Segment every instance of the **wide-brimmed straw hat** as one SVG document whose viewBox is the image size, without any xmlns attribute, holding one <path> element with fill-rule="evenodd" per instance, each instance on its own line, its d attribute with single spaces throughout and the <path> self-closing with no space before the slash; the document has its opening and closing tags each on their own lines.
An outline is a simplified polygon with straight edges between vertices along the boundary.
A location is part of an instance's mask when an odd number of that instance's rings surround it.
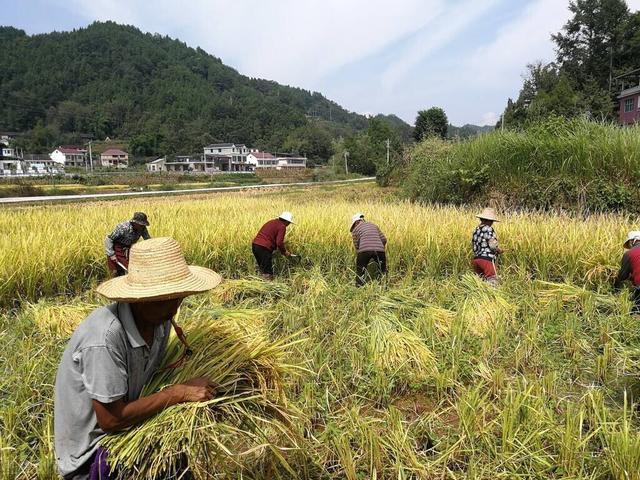
<svg viewBox="0 0 640 480">
<path fill-rule="evenodd" d="M 188 266 L 178 242 L 172 238 L 162 237 L 147 240 L 136 244 L 131 248 L 128 272 L 125 276 L 116 277 L 103 283 L 97 287 L 97 292 L 107 298 L 112 300 L 131 303 L 175 299 L 210 290 L 221 283 L 222 277 L 217 273 L 207 268 L 196 266 Z"/>
<path fill-rule="evenodd" d="M 282 213 L 278 218 L 286 221 L 293 224 L 293 216 L 291 212 L 286 211 Z"/>
<path fill-rule="evenodd" d="M 477 218 L 497 222 L 499 222 L 496 215 L 495 210 L 492 208 L 485 208 L 480 214 L 476 215 Z"/>
<path fill-rule="evenodd" d="M 630 231 L 628 234 L 627 238 L 624 243 L 624 248 L 629 248 L 632 241 L 640 241 L 640 231 Z"/>
</svg>

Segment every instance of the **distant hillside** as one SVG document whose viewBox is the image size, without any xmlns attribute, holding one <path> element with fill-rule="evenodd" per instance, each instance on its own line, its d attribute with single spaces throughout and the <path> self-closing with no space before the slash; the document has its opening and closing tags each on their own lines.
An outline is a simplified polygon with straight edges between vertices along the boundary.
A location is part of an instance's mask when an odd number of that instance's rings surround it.
<svg viewBox="0 0 640 480">
<path fill-rule="evenodd" d="M 0 131 L 31 131 L 27 137 L 33 145 L 54 145 L 63 138 L 68 143 L 80 138 L 78 133 L 88 133 L 99 139 L 107 137 L 131 139 L 130 146 L 143 156 L 176 151 L 198 151 L 203 144 L 218 141 L 240 142 L 266 149 L 281 150 L 292 131 L 301 136 L 311 130 L 320 130 L 320 136 L 333 138 L 366 128 L 367 120 L 364 116 L 350 112 L 318 93 L 281 85 L 275 82 L 243 76 L 200 48 L 190 48 L 185 43 L 160 35 L 145 34 L 136 28 L 108 22 L 96 23 L 78 30 L 29 36 L 24 31 L 9 27 L 0 28 Z M 290 144 L 300 140 L 289 138 Z"/>
<path fill-rule="evenodd" d="M 447 136 L 449 138 L 468 138 L 476 136 L 482 133 L 486 133 L 494 130 L 494 126 L 479 126 L 470 124 L 466 124 L 461 127 L 458 127 L 450 124 L 448 127 Z"/>
</svg>

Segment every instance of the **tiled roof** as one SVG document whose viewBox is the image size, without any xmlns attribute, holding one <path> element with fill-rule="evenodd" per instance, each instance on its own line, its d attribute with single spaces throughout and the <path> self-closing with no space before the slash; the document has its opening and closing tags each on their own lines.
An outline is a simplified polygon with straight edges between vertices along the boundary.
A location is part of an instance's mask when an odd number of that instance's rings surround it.
<svg viewBox="0 0 640 480">
<path fill-rule="evenodd" d="M 128 155 L 127 153 L 121 150 L 117 149 L 108 149 L 101 154 L 103 155 Z"/>
</svg>

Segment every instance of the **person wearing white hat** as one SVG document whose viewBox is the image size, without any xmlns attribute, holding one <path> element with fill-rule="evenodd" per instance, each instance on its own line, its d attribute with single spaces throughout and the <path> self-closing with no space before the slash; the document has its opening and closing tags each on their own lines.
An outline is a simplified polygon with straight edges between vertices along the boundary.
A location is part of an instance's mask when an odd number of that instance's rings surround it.
<svg viewBox="0 0 640 480">
<path fill-rule="evenodd" d="M 503 250 L 499 247 L 497 237 L 492 223 L 499 221 L 493 208 L 486 208 L 479 214 L 475 216 L 481 221 L 472 234 L 472 246 L 474 257 L 472 264 L 475 272 L 482 278 L 489 283 L 495 286 L 497 285 L 497 273 L 495 263 L 498 255 L 502 254 Z"/>
<path fill-rule="evenodd" d="M 294 223 L 292 212 L 285 211 L 280 216 L 265 223 L 260 229 L 252 243 L 252 251 L 260 271 L 265 280 L 272 280 L 274 276 L 273 267 L 273 251 L 278 250 L 285 256 L 289 257 L 291 254 L 287 249 L 284 242 L 286 234 L 286 230 L 289 225 Z"/>
<path fill-rule="evenodd" d="M 630 231 L 623 245 L 625 252 L 622 257 L 620 269 L 614 284 L 615 289 L 620 289 L 626 280 L 631 280 L 634 286 L 634 290 L 631 296 L 633 303 L 631 314 L 640 314 L 640 231 Z"/>
<path fill-rule="evenodd" d="M 114 303 L 96 309 L 78 326 L 68 342 L 58 368 L 55 383 L 54 412 L 54 440 L 57 465 L 64 479 L 113 478 L 108 466 L 108 452 L 98 444 L 107 433 L 120 431 L 142 422 L 160 411 L 178 403 L 207 401 L 215 396 L 215 387 L 207 378 L 192 379 L 182 384 L 175 384 L 149 396 L 141 396 L 142 389 L 162 364 L 172 325 L 185 348 L 183 356 L 179 361 L 163 368 L 174 368 L 187 359 L 190 352 L 185 336 L 173 319 L 183 299 L 190 295 L 210 290 L 220 284 L 222 277 L 208 268 L 187 265 L 179 244 L 173 238 L 156 238 L 131 246 L 128 273 L 98 285 L 97 292 Z"/>
<path fill-rule="evenodd" d="M 387 270 L 386 247 L 387 239 L 378 226 L 370 222 L 365 221 L 364 214 L 357 213 L 351 217 L 351 225 L 350 229 L 352 236 L 353 243 L 357 253 L 356 264 L 356 287 L 360 287 L 365 283 L 367 274 L 367 266 L 373 261 L 377 266 L 381 273 L 386 274 Z"/>
</svg>

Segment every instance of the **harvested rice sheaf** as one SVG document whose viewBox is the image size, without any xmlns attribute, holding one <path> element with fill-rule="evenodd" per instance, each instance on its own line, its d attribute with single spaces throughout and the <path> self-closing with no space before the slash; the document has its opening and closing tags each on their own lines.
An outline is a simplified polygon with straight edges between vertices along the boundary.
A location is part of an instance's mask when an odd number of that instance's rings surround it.
<svg viewBox="0 0 640 480">
<path fill-rule="evenodd" d="M 618 306 L 618 299 L 614 296 L 601 294 L 584 288 L 566 283 L 557 283 L 538 280 L 537 282 L 538 286 L 542 287 L 537 294 L 539 300 L 542 305 L 547 306 L 555 302 L 559 302 L 565 308 L 581 311 L 591 306 L 598 309 L 615 310 Z"/>
<path fill-rule="evenodd" d="M 287 364 L 284 359 L 286 349 L 294 343 L 290 338 L 272 344 L 264 337 L 241 329 L 222 318 L 215 320 L 201 318 L 184 325 L 194 353 L 181 368 L 160 371 L 145 388 L 142 395 L 148 395 L 172 384 L 180 383 L 195 377 L 207 377 L 217 385 L 216 398 L 208 402 L 183 404 L 172 406 L 140 425 L 126 432 L 106 436 L 102 442 L 109 452 L 109 462 L 118 469 L 120 478 L 154 479 L 183 473 L 187 468 L 196 479 L 212 478 L 212 471 L 221 478 L 259 478 L 266 465 L 278 465 L 285 470 L 290 469 L 283 455 L 286 450 L 297 448 L 299 439 L 293 424 L 300 421 L 299 412 L 288 403 L 284 394 L 283 377 L 298 370 L 296 366 Z M 183 347 L 175 337 L 168 344 L 165 363 L 169 364 L 181 356 Z"/>
<path fill-rule="evenodd" d="M 275 299 L 288 295 L 290 288 L 288 284 L 275 281 L 265 281 L 261 279 L 241 279 L 239 280 L 230 280 L 226 281 L 212 292 L 213 298 L 225 304 L 240 302 L 244 300 L 253 299 Z"/>
<path fill-rule="evenodd" d="M 490 330 L 497 326 L 510 323 L 515 317 L 518 307 L 507 301 L 500 289 L 494 287 L 475 276 L 469 275 L 465 275 L 462 279 L 462 284 L 467 294 L 466 299 L 459 313 L 467 329 L 472 335 L 483 336 Z"/>
<path fill-rule="evenodd" d="M 58 304 L 48 301 L 42 301 L 37 303 L 28 304 L 25 309 L 28 315 L 32 316 L 34 322 L 40 332 L 63 338 L 69 337 L 80 323 L 88 316 L 91 311 L 99 306 L 85 303 Z"/>
</svg>

